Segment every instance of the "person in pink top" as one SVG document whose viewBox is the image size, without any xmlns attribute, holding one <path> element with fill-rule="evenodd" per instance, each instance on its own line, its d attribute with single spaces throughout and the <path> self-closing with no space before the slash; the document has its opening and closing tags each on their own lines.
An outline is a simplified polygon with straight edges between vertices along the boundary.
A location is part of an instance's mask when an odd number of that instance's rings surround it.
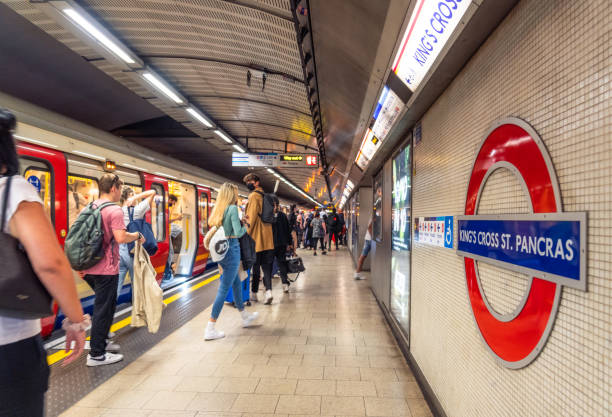
<svg viewBox="0 0 612 417">
<path fill-rule="evenodd" d="M 120 349 L 118 345 L 107 339 L 115 312 L 119 271 L 119 244 L 133 242 L 140 239 L 143 244 L 145 240 L 140 233 L 131 233 L 127 232 L 122 209 L 117 205 L 110 205 L 101 210 L 104 235 L 103 247 L 104 257 L 94 266 L 82 272 L 83 277 L 95 294 L 94 308 L 91 332 L 90 353 L 87 358 L 87 366 L 95 366 L 111 364 L 122 360 L 124 356 L 116 352 Z M 99 179 L 100 198 L 92 203 L 96 207 L 107 202 L 119 202 L 123 183 L 117 174 L 106 173 Z"/>
</svg>

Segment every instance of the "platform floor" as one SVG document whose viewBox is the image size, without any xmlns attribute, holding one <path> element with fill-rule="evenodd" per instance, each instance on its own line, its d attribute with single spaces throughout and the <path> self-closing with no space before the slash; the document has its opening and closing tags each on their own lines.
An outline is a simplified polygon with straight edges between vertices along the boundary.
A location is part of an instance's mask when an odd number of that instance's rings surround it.
<svg viewBox="0 0 612 417">
<path fill-rule="evenodd" d="M 238 312 L 228 304 L 224 307 L 217 326 L 226 332 L 226 338 L 215 341 L 203 341 L 203 332 L 210 313 L 211 306 L 171 334 L 63 413 L 62 417 L 129 416 L 171 416 L 175 417 L 224 416 L 430 416 L 431 412 L 383 317 L 366 280 L 354 281 L 352 261 L 346 249 L 313 257 L 311 251 L 300 250 L 307 270 L 292 287 L 290 294 L 283 294 L 279 279 L 274 279 L 274 301 L 270 307 L 257 302 L 249 309 L 259 311 L 261 316 L 255 327 L 241 329 Z"/>
</svg>

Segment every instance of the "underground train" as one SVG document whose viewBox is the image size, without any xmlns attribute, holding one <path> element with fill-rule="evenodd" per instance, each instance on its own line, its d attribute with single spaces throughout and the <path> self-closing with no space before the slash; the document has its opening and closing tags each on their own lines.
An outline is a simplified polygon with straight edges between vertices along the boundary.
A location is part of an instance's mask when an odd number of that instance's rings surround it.
<svg viewBox="0 0 612 417">
<path fill-rule="evenodd" d="M 153 189 L 162 198 L 156 198 L 146 218 L 151 225 L 158 244 L 158 252 L 150 258 L 157 273 L 157 280 L 163 288 L 179 284 L 199 275 L 214 266 L 209 259 L 209 254 L 203 245 L 203 239 L 208 229 L 208 218 L 214 203 L 215 188 L 202 183 L 209 182 L 210 178 L 200 178 L 190 170 L 170 169 L 161 167 L 148 169 L 142 167 L 155 167 L 147 156 L 125 158 L 121 153 L 72 138 L 20 123 L 15 136 L 20 163 L 20 173 L 39 191 L 46 213 L 53 224 L 58 240 L 62 245 L 69 229 L 83 207 L 98 197 L 98 178 L 106 172 L 114 172 L 137 193 Z M 84 309 L 90 312 L 93 308 L 93 290 L 74 272 L 74 278 Z M 41 320 L 43 336 L 48 336 L 59 325 L 62 315 L 55 304 L 54 315 Z M 127 276 L 117 303 L 131 302 L 130 276 Z M 171 239 L 171 219 L 178 217 L 182 219 L 173 221 L 181 231 L 176 239 Z M 171 265 L 173 275 L 166 271 L 170 245 L 174 245 L 174 255 Z M 169 207 L 169 195 L 177 196 L 177 203 Z M 164 273 L 172 278 L 163 281 Z M 114 162 L 114 158 L 129 162 Z"/>
</svg>

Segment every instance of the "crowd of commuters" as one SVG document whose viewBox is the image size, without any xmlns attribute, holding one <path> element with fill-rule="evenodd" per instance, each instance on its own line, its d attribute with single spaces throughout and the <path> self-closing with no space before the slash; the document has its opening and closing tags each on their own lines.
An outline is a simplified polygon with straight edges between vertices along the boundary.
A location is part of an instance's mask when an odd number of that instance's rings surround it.
<svg viewBox="0 0 612 417">
<path fill-rule="evenodd" d="M 66 333 L 66 350 L 73 350 L 63 363 L 68 364 L 82 354 L 85 345 L 86 330 L 90 328 L 90 350 L 85 364 L 91 367 L 116 363 L 123 359 L 119 345 L 113 342 L 111 328 L 118 299 L 127 274 L 134 275 L 134 261 L 128 243 L 139 241 L 143 245 L 146 238 L 139 232 L 127 232 L 132 221 L 144 218 L 159 197 L 153 189 L 137 194 L 114 173 L 105 173 L 98 181 L 99 197 L 90 203 L 80 197 L 75 189 L 69 189 L 74 198 L 69 201 L 74 224 L 80 222 L 78 209 L 96 210 L 101 220 L 99 226 L 103 230 L 100 259 L 94 264 L 78 272 L 94 293 L 93 317 L 84 314 L 73 277 L 73 270 L 58 242 L 37 190 L 19 174 L 19 164 L 12 132 L 15 127 L 15 118 L 8 112 L 0 110 L 0 184 L 1 224 L 0 239 L 15 239 L 20 243 L 28 258 L 35 275 L 57 303 L 65 316 L 62 326 Z M 250 313 L 245 310 L 240 273 L 241 251 L 239 240 L 247 234 L 254 243 L 255 259 L 251 279 L 251 300 L 257 302 L 262 270 L 265 290 L 264 304 L 272 304 L 272 277 L 274 269 L 278 270 L 285 293 L 289 292 L 288 257 L 301 247 L 313 249 L 316 256 L 317 242 L 325 255 L 335 242 L 336 251 L 343 242 L 346 231 L 343 215 L 334 210 L 328 215 L 315 210 L 307 214 L 293 206 L 285 214 L 276 195 L 266 194 L 257 175 L 250 173 L 243 179 L 250 192 L 245 208 L 241 212 L 237 186 L 229 183 L 222 184 L 209 220 L 209 226 L 223 227 L 228 243 L 227 255 L 219 262 L 222 272 L 219 288 L 205 332 L 204 340 L 216 340 L 226 335 L 215 327 L 229 290 L 233 291 L 234 303 L 241 315 L 243 327 L 249 326 L 259 317 L 257 312 Z M 0 415 L 21 416 L 42 416 L 44 411 L 44 394 L 48 386 L 49 369 L 40 333 L 40 319 L 23 318 L 0 314 Z M 171 238 L 180 237 L 182 215 L 177 208 L 177 198 L 170 194 L 169 201 Z M 171 249 L 165 273 L 172 275 L 173 253 Z"/>
</svg>

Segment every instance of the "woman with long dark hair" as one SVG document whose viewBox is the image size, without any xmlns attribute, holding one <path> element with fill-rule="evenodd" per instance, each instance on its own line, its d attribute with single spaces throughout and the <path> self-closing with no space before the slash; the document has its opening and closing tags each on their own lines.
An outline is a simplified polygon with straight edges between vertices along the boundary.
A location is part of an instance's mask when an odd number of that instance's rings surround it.
<svg viewBox="0 0 612 417">
<path fill-rule="evenodd" d="M 0 212 L 5 220 L 0 233 L 8 234 L 19 241 L 25 250 L 35 273 L 45 287 L 56 301 L 67 318 L 62 326 L 66 331 L 66 350 L 75 342 L 73 353 L 63 363 L 70 363 L 82 353 L 85 341 L 85 330 L 90 323 L 89 316 L 84 315 L 69 264 L 58 242 L 52 225 L 44 211 L 42 202 L 35 188 L 19 175 L 19 163 L 11 131 L 16 127 L 14 115 L 0 109 Z M 44 416 L 44 394 L 48 387 L 49 368 L 40 333 L 40 320 L 9 317 L 0 313 L 0 416 L 23 417 L 33 417 Z M 0 258 L 0 277 L 4 269 L 2 265 L 8 260 Z M 8 187 L 11 191 L 6 195 Z"/>
</svg>

